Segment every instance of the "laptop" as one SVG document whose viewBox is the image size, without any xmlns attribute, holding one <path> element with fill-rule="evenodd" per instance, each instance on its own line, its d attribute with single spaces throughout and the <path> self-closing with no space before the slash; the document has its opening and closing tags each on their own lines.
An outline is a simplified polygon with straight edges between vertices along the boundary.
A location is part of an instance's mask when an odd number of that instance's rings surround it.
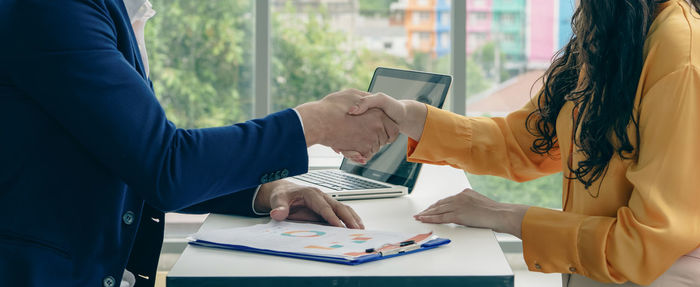
<svg viewBox="0 0 700 287">
<path fill-rule="evenodd" d="M 297 184 L 316 187 L 338 200 L 363 199 L 374 198 L 395 197 L 410 194 L 417 180 L 421 167 L 420 163 L 406 162 L 407 137 L 401 133 L 394 142 L 383 147 L 365 164 L 359 164 L 344 158 L 339 169 L 314 170 L 302 175 L 297 176 L 287 179 Z M 411 99 L 442 108 L 451 83 L 451 76 L 414 71 L 402 70 L 380 67 L 374 73 L 368 91 L 372 93 L 382 92 L 398 99 Z"/>
</svg>

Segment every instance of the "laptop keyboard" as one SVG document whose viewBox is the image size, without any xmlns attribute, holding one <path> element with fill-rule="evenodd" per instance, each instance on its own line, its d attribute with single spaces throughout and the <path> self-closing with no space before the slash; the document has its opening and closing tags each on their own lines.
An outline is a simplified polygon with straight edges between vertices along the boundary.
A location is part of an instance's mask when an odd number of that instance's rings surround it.
<svg viewBox="0 0 700 287">
<path fill-rule="evenodd" d="M 390 186 L 385 185 L 361 179 L 361 178 L 349 175 L 339 170 L 318 170 L 316 171 L 312 171 L 303 175 L 295 176 L 296 179 L 311 183 L 331 189 L 339 191 L 342 190 L 356 190 L 369 189 L 390 188 Z"/>
</svg>

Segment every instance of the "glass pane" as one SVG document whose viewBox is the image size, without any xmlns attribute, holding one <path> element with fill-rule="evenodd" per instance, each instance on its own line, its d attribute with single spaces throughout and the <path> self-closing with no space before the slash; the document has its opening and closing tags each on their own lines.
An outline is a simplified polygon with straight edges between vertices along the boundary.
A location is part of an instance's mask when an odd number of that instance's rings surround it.
<svg viewBox="0 0 700 287">
<path fill-rule="evenodd" d="M 542 87 L 539 79 L 551 62 L 552 55 L 567 43 L 571 35 L 570 22 L 574 7 L 572 0 L 467 0 L 467 114 L 471 116 L 503 116 L 522 107 Z M 494 199 L 505 202 L 515 202 L 561 209 L 562 174 L 560 173 L 525 183 L 518 183 L 491 176 L 467 175 L 474 189 Z"/>
<path fill-rule="evenodd" d="M 271 46 L 272 50 L 271 69 L 271 92 L 272 110 L 276 111 L 320 98 L 331 92 L 346 88 L 367 89 L 374 69 L 378 66 L 449 73 L 450 7 L 447 0 L 271 0 Z"/>
<path fill-rule="evenodd" d="M 204 0 L 200 1 L 182 0 L 150 0 L 157 13 L 146 25 L 145 38 L 149 57 L 150 73 L 157 96 L 164 108 L 169 119 L 181 128 L 199 128 L 226 125 L 247 120 L 252 118 L 253 88 L 252 82 L 253 72 L 253 4 L 251 0 Z"/>
</svg>

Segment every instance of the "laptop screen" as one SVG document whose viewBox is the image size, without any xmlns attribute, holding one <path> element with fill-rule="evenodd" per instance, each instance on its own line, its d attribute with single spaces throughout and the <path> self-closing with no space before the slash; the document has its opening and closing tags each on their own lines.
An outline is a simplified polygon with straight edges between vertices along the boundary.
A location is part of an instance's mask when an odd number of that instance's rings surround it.
<svg viewBox="0 0 700 287">
<path fill-rule="evenodd" d="M 381 92 L 398 99 L 412 99 L 441 108 L 444 102 L 451 80 L 450 76 L 383 68 L 377 68 L 369 88 L 372 93 Z M 365 164 L 359 164 L 345 159 L 341 166 L 341 170 L 369 178 L 393 184 L 406 186 L 411 190 L 414 184 L 421 164 L 406 162 L 407 137 L 401 133 L 395 142 L 381 148 L 376 155 Z"/>
</svg>

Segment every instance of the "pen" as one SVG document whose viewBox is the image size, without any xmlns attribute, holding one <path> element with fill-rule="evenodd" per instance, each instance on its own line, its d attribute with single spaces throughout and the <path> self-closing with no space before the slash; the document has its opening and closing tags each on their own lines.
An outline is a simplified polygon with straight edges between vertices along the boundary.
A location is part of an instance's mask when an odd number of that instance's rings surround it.
<svg viewBox="0 0 700 287">
<path fill-rule="evenodd" d="M 401 242 L 400 245 L 401 247 L 413 244 L 416 242 L 413 240 L 406 240 L 408 241 Z"/>
<path fill-rule="evenodd" d="M 365 250 L 365 253 L 373 253 L 379 251 L 379 253 L 383 254 L 387 254 L 392 251 L 392 254 L 397 253 L 401 253 L 407 251 L 413 250 L 417 248 L 415 248 L 408 250 L 406 250 L 410 248 L 399 248 L 402 247 L 409 246 L 415 244 L 415 240 L 409 240 L 401 242 L 400 242 L 397 247 L 386 251 L 380 251 L 386 247 L 397 246 L 394 244 L 387 244 L 381 247 L 376 249 L 374 248 L 369 248 Z"/>
<path fill-rule="evenodd" d="M 377 248 L 369 248 L 365 250 L 365 253 L 373 253 L 377 252 L 378 254 L 382 250 L 389 247 L 396 246 L 398 245 L 394 244 L 387 243 Z"/>
<path fill-rule="evenodd" d="M 383 256 L 398 254 L 418 249 L 420 246 L 416 244 L 414 240 L 409 240 L 398 243 L 400 244 L 396 247 L 385 251 L 380 251 L 380 255 Z"/>
<path fill-rule="evenodd" d="M 411 244 L 403 247 L 400 247 L 384 251 L 381 251 L 380 254 L 381 256 L 385 256 L 403 253 L 415 250 L 420 248 L 420 246 L 415 244 Z"/>
</svg>

